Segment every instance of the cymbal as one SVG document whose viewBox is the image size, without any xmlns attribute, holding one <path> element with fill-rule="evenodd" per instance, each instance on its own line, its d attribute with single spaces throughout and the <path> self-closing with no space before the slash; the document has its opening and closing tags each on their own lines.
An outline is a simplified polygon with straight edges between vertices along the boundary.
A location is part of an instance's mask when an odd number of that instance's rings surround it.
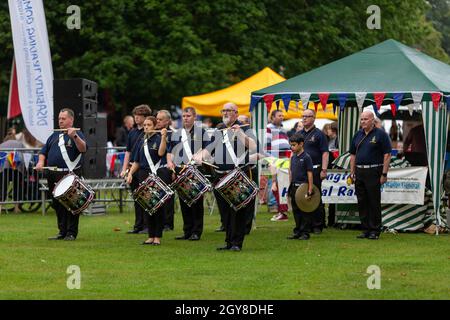
<svg viewBox="0 0 450 320">
<path fill-rule="evenodd" d="M 313 194 L 309 197 L 311 198 L 307 199 L 308 185 L 307 183 L 303 183 L 297 189 L 295 195 L 295 201 L 297 205 L 301 211 L 309 213 L 314 211 L 319 207 L 321 196 L 321 194 L 318 188 L 314 185 L 313 186 Z"/>
</svg>

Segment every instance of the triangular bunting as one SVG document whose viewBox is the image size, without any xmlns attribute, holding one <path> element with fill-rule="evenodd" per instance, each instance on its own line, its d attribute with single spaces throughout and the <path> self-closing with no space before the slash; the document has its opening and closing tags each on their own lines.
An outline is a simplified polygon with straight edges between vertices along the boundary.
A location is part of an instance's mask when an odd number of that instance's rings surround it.
<svg viewBox="0 0 450 320">
<path fill-rule="evenodd" d="M 439 106 L 441 99 L 442 94 L 438 92 L 433 92 L 435 93 L 431 93 L 432 100 L 433 102 L 433 106 L 435 111 L 438 111 Z"/>
<path fill-rule="evenodd" d="M 450 110 L 450 95 L 448 96 L 446 96 L 446 100 L 447 110 Z"/>
<path fill-rule="evenodd" d="M 282 100 L 284 104 L 285 111 L 288 112 L 289 108 L 289 106 L 291 99 L 291 95 L 287 94 L 285 94 L 281 96 L 282 98 Z"/>
<path fill-rule="evenodd" d="M 391 107 L 391 111 L 394 118 L 396 117 L 397 107 L 395 103 L 391 103 L 390 105 Z"/>
<path fill-rule="evenodd" d="M 337 106 L 334 102 L 333 104 L 333 114 L 336 114 L 337 108 Z"/>
<path fill-rule="evenodd" d="M 25 152 L 21 155 L 23 155 L 24 163 L 25 166 L 28 171 L 29 164 L 33 156 L 33 154 Z"/>
<path fill-rule="evenodd" d="M 340 107 L 340 111 L 344 111 L 345 106 L 348 94 L 344 93 L 345 94 L 338 94 L 339 105 Z"/>
<path fill-rule="evenodd" d="M 7 153 L 3 152 L 0 152 L 0 169 L 3 168 L 4 165 L 6 161 L 7 157 Z"/>
<path fill-rule="evenodd" d="M 311 93 L 301 93 L 299 94 L 300 96 L 303 107 L 304 110 L 308 109 L 309 100 L 311 95 Z"/>
<path fill-rule="evenodd" d="M 250 108 L 249 112 L 251 113 L 259 101 L 261 97 L 259 96 L 254 96 L 252 95 L 251 97 Z"/>
<path fill-rule="evenodd" d="M 374 112 L 378 119 L 379 117 L 380 119 L 380 113 L 378 111 L 378 107 L 377 109 L 376 105 L 372 105 L 373 109 Z"/>
<path fill-rule="evenodd" d="M 280 102 L 280 100 L 276 100 L 275 104 L 276 103 L 277 110 L 279 110 Z"/>
<path fill-rule="evenodd" d="M 265 95 L 263 98 L 265 102 L 267 111 L 269 113 L 271 109 L 274 98 L 274 95 L 272 94 L 268 94 L 270 95 Z"/>
<path fill-rule="evenodd" d="M 393 98 L 396 108 L 397 111 L 398 109 L 399 108 L 404 96 L 404 93 L 395 93 L 393 94 Z"/>
<path fill-rule="evenodd" d="M 413 105 L 412 108 L 415 109 L 419 109 L 422 101 L 423 96 L 423 92 L 411 92 L 412 97 L 413 101 Z M 408 105 L 408 108 L 410 109 L 410 113 L 412 116 L 412 113 L 410 108 Z"/>
<path fill-rule="evenodd" d="M 320 102 L 322 106 L 323 111 L 326 111 L 326 107 L 328 100 L 330 94 L 328 93 L 322 93 L 318 94 Z"/>
<path fill-rule="evenodd" d="M 361 113 L 362 109 L 367 93 L 363 92 L 356 92 L 355 95 L 355 99 L 357 103 L 358 108 Z"/>
<path fill-rule="evenodd" d="M 383 102 L 384 98 L 386 94 L 387 93 L 378 92 L 373 94 L 374 96 L 375 102 L 378 110 L 380 110 L 380 108 Z"/>
<path fill-rule="evenodd" d="M 318 107 L 319 102 L 314 102 L 314 108 L 316 113 L 317 113 Z"/>
</svg>

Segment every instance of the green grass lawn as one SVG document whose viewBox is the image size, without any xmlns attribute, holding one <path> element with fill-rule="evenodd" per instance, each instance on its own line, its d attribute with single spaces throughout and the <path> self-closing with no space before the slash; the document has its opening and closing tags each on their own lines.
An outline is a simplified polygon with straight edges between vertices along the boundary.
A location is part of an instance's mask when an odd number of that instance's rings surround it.
<svg viewBox="0 0 450 320">
<path fill-rule="evenodd" d="M 140 244 L 146 237 L 142 235 L 128 235 L 124 233 L 133 226 L 134 216 L 129 209 L 121 214 L 110 209 L 106 215 L 81 216 L 79 237 L 75 242 L 57 241 L 48 241 L 47 237 L 57 233 L 55 215 L 51 212 L 44 216 L 38 214 L 0 214 L 0 299 L 363 299 L 450 299 L 450 248 L 449 235 L 432 236 L 425 234 L 383 234 L 379 241 L 361 240 L 355 238 L 359 231 L 328 229 L 320 235 L 313 235 L 309 241 L 286 240 L 294 224 L 292 217 L 286 222 L 270 222 L 271 214 L 265 212 L 259 213 L 256 223 L 257 227 L 245 240 L 243 252 L 216 252 L 216 246 L 223 245 L 224 233 L 214 232 L 219 220 L 217 213 L 205 216 L 205 228 L 201 242 L 178 241 L 173 238 L 181 233 L 181 214 L 177 212 L 175 231 L 165 232 L 161 247 L 145 246 Z M 78 265 L 81 270 L 81 289 L 69 290 L 65 284 L 69 276 L 66 272 L 69 265 Z M 381 290 L 370 290 L 366 287 L 369 275 L 366 271 L 371 264 L 381 268 Z"/>
</svg>

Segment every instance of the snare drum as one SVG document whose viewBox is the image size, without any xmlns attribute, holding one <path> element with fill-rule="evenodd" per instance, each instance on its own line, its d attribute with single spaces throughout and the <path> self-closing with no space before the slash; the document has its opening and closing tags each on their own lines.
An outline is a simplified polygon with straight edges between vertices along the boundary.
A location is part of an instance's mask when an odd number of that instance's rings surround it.
<svg viewBox="0 0 450 320">
<path fill-rule="evenodd" d="M 173 191 L 157 176 L 151 173 L 145 180 L 141 182 L 138 188 L 132 194 L 133 198 L 145 211 L 151 215 L 157 211 L 164 203 L 170 199 L 173 194 Z"/>
<path fill-rule="evenodd" d="M 92 201 L 94 197 L 95 193 L 90 186 L 84 183 L 76 174 L 70 173 L 62 178 L 55 186 L 52 193 L 54 198 L 58 201 L 68 210 L 73 214 L 78 214 L 87 208 Z"/>
<path fill-rule="evenodd" d="M 251 180 L 247 176 L 243 171 L 238 168 L 230 172 L 221 179 L 220 180 L 215 187 L 215 188 L 230 205 L 236 212 L 245 206 L 255 198 L 259 190 L 256 184 Z"/>
<path fill-rule="evenodd" d="M 212 190 L 212 187 L 210 183 L 196 167 L 192 165 L 188 165 L 180 173 L 176 180 L 171 184 L 171 188 L 177 191 L 179 197 L 190 207 L 205 193 Z"/>
</svg>

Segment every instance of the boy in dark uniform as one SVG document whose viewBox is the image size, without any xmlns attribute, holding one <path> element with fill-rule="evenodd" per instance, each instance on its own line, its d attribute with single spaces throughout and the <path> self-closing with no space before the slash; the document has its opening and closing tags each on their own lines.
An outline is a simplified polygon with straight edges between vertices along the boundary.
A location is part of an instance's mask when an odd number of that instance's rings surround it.
<svg viewBox="0 0 450 320">
<path fill-rule="evenodd" d="M 296 133 L 288 139 L 289 140 L 293 154 L 291 160 L 289 175 L 290 181 L 289 194 L 291 198 L 291 203 L 296 226 L 294 230 L 294 234 L 287 239 L 291 239 L 308 240 L 310 237 L 312 222 L 312 213 L 305 213 L 299 209 L 295 200 L 295 194 L 298 187 L 303 183 L 308 183 L 308 195 L 312 195 L 313 181 L 313 166 L 311 158 L 304 150 L 304 137 L 300 133 Z"/>
</svg>

